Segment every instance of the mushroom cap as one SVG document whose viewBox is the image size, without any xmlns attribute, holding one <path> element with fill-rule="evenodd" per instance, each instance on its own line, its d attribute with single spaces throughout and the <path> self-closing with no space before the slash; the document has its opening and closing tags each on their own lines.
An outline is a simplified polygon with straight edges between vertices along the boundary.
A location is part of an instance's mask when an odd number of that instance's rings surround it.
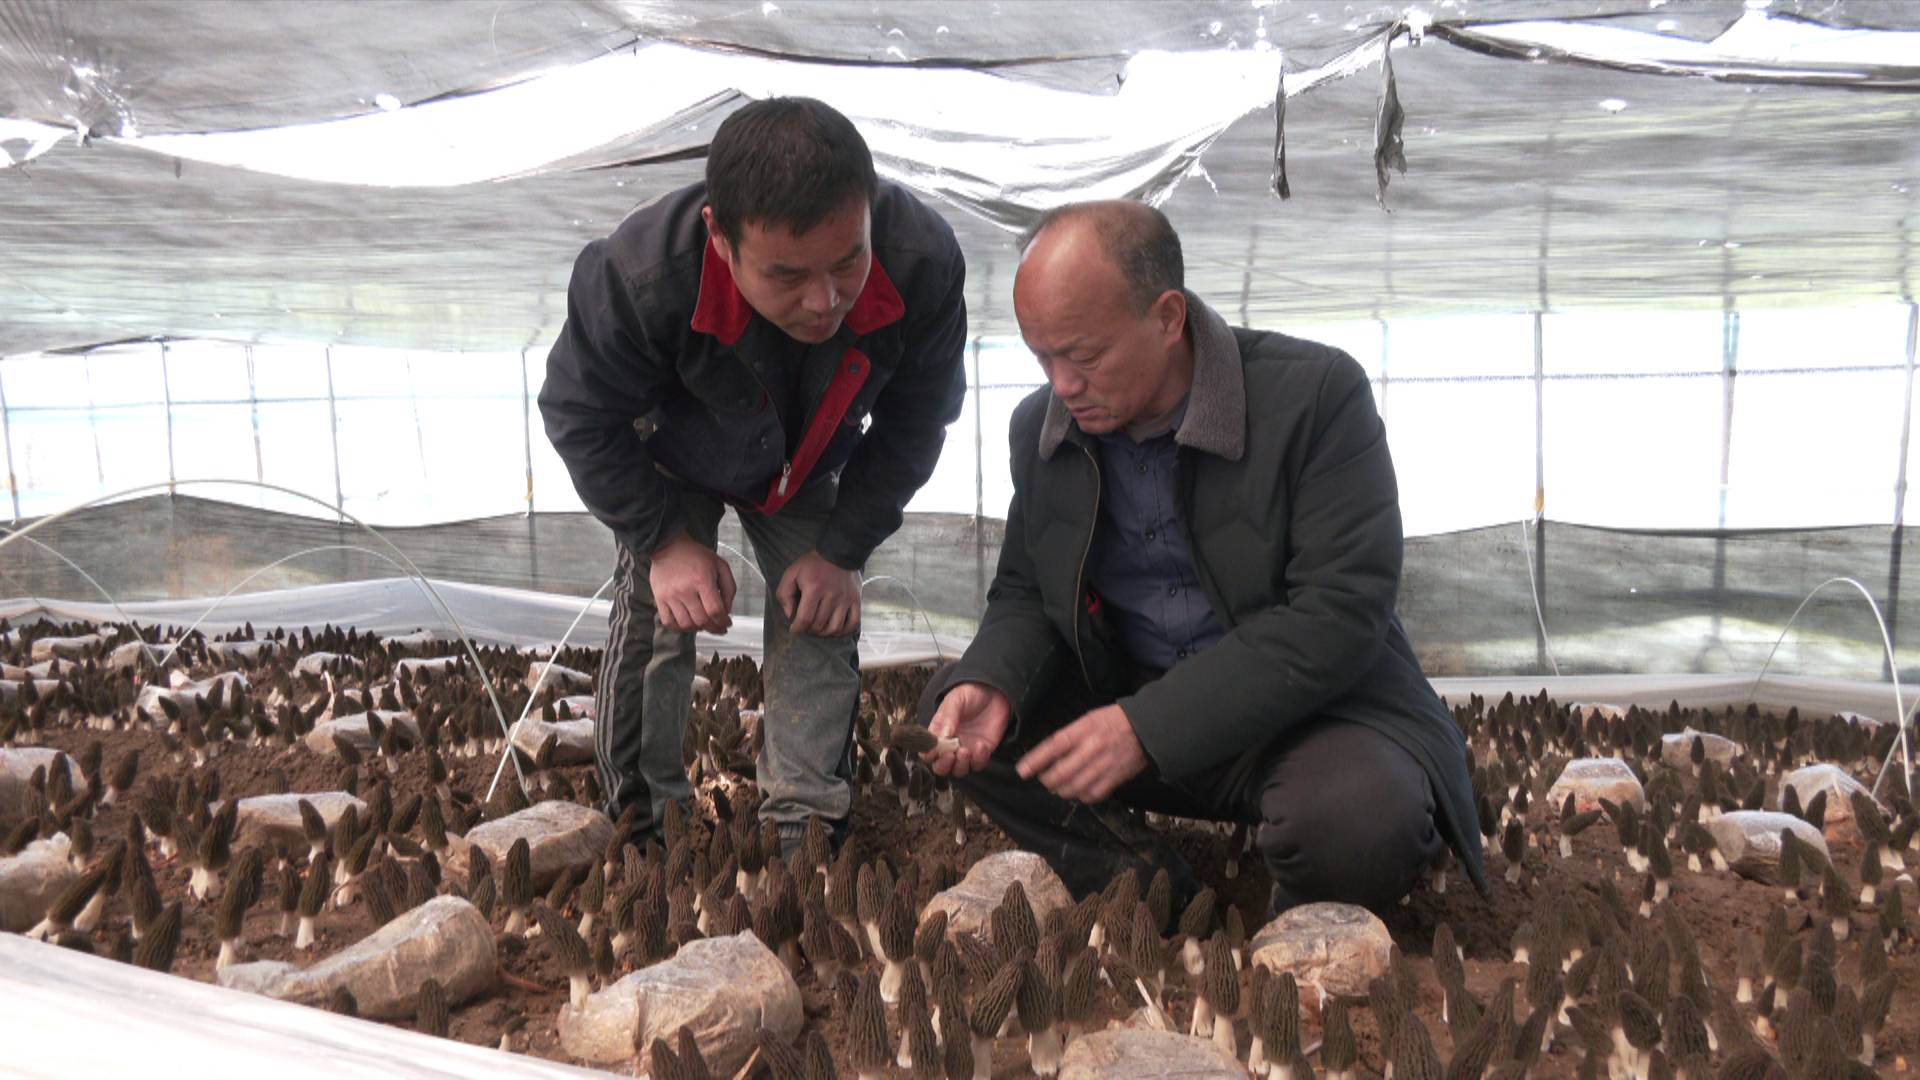
<svg viewBox="0 0 1920 1080">
<path fill-rule="evenodd" d="M 1031 958 L 1030 954 L 1023 952 L 1005 963 L 975 998 L 967 1018 L 974 1035 L 985 1038 L 993 1036 L 1003 1024 L 1013 1006 L 1024 971 Z"/>
<path fill-rule="evenodd" d="M 501 896 L 511 908 L 523 908 L 533 901 L 533 893 L 530 862 L 530 846 L 525 838 L 521 837 L 510 846 L 505 857 Z"/>
<path fill-rule="evenodd" d="M 180 941 L 183 915 L 180 901 L 176 900 L 169 904 L 144 932 L 134 951 L 134 963 L 139 967 L 164 973 L 170 970 Z"/>
<path fill-rule="evenodd" d="M 1060 989 L 1056 979 L 1045 971 L 1040 964 L 1030 959 L 1023 969 L 1014 999 L 1022 1027 L 1029 1032 L 1038 1032 L 1054 1025 L 1058 1018 Z"/>
<path fill-rule="evenodd" d="M 445 1038 L 450 1026 L 449 1007 L 445 991 L 436 979 L 429 977 L 422 982 L 416 998 L 416 1031 Z"/>
<path fill-rule="evenodd" d="M 591 950 L 574 925 L 548 904 L 540 903 L 534 906 L 532 913 L 564 971 L 571 977 L 587 974 L 594 968 Z"/>
<path fill-rule="evenodd" d="M 878 979 L 871 970 L 862 975 L 849 1012 L 848 1031 L 848 1048 L 850 1063 L 861 1072 L 886 1068 L 892 1056 L 888 1044 L 885 1009 L 882 1003 Z"/>
</svg>

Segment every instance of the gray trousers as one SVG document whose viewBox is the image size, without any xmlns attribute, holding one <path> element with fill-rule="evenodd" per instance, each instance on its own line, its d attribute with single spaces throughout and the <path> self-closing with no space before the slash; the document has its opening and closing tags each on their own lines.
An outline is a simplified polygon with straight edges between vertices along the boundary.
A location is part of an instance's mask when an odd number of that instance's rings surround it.
<svg viewBox="0 0 1920 1080">
<path fill-rule="evenodd" d="M 760 816 L 781 823 L 801 823 L 814 814 L 832 823 L 846 817 L 850 809 L 851 735 L 859 694 L 857 633 L 828 638 L 793 633 L 775 592 L 790 563 L 811 550 L 834 505 L 838 485 L 829 478 L 810 485 L 772 517 L 737 509 L 755 561 L 766 582 L 762 674 L 765 697 L 756 780 L 764 796 Z M 619 544 L 608 646 L 595 684 L 595 755 L 609 814 L 616 818 L 630 806 L 638 806 L 638 829 L 646 831 L 659 823 L 667 801 L 690 796 L 683 752 L 697 652 L 695 634 L 670 631 L 660 626 L 649 582 L 650 555 Z M 695 492 L 682 492 L 688 535 L 714 549 L 724 504 Z"/>
</svg>

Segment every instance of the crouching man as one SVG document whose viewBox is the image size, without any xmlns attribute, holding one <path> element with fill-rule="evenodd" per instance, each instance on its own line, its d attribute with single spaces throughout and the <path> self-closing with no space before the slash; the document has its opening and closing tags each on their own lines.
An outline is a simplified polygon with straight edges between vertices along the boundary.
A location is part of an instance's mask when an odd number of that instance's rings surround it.
<svg viewBox="0 0 1920 1080">
<path fill-rule="evenodd" d="M 1382 908 L 1398 900 L 1450 843 L 1476 883 L 1485 886 L 1465 744 L 1445 707 L 1427 683 L 1394 609 L 1404 543 L 1387 440 L 1362 368 L 1338 350 L 1278 334 L 1233 328 L 1184 287 L 1180 240 L 1160 212 L 1128 201 L 1076 204 L 1049 213 L 1027 238 L 1014 289 L 1016 320 L 1050 383 L 1017 406 L 1010 429 L 1014 491 L 998 566 L 979 633 L 961 660 L 938 676 L 922 703 L 921 722 L 959 745 L 925 755 L 1018 844 L 1045 857 L 1077 897 L 1098 889 L 1120 871 L 1168 869 L 1179 894 L 1197 889 L 1190 868 L 1138 818 L 1139 811 L 1248 824 L 1273 879 L 1272 910 L 1319 900 Z"/>
</svg>

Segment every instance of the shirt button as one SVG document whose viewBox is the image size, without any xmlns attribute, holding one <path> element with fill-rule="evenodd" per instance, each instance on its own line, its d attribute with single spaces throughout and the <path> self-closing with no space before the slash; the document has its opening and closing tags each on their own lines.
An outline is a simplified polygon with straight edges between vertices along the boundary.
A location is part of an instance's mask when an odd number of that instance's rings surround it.
<svg viewBox="0 0 1920 1080">
<path fill-rule="evenodd" d="M 1176 651 L 1176 659 L 1183 659 L 1187 657 L 1188 653 L 1187 649 L 1180 649 Z"/>
<path fill-rule="evenodd" d="M 1179 590 L 1177 586 L 1168 586 L 1167 592 L 1169 596 L 1177 596 Z"/>
<path fill-rule="evenodd" d="M 1137 466 L 1137 470 L 1140 474 L 1144 475 L 1148 473 L 1149 467 L 1147 463 L 1143 462 Z"/>
<path fill-rule="evenodd" d="M 1148 529 L 1145 534 L 1145 538 L 1149 541 L 1152 541 L 1156 539 L 1157 534 L 1156 530 Z"/>
</svg>

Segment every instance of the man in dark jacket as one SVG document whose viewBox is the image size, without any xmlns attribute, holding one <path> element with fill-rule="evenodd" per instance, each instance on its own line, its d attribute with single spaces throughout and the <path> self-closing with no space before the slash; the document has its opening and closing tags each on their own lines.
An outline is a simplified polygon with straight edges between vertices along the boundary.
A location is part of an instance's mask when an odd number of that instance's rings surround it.
<svg viewBox="0 0 1920 1080">
<path fill-rule="evenodd" d="M 786 98 L 749 103 L 723 122 L 710 145 L 705 182 L 669 193 L 631 214 L 611 236 L 587 245 L 574 266 L 565 326 L 550 355 L 539 400 L 547 431 L 587 508 L 616 534 L 617 556 L 609 641 L 596 684 L 596 759 L 611 815 L 635 806 L 642 831 L 658 826 L 665 802 L 691 793 L 681 756 L 699 631 L 726 632 L 736 583 L 715 545 L 722 508 L 734 506 L 769 588 L 765 612 L 763 747 L 757 765 L 764 819 L 778 822 L 784 843 L 795 843 L 811 815 L 840 827 L 848 813 L 851 727 L 858 695 L 859 571 L 873 550 L 901 524 L 905 503 L 929 477 L 964 394 L 964 263 L 949 226 L 906 190 L 877 180 L 867 145 L 844 115 L 812 99 Z"/>
<path fill-rule="evenodd" d="M 1014 496 L 982 626 L 963 658 L 932 685 L 921 709 L 934 733 L 958 744 L 926 756 L 1020 844 L 1045 856 L 1076 896 L 1098 889 L 1119 871 L 1167 868 L 1183 892 L 1195 889 L 1190 867 L 1139 822 L 1135 810 L 1249 824 L 1274 881 L 1273 909 L 1324 899 L 1382 907 L 1402 897 L 1450 842 L 1477 884 L 1483 877 L 1465 742 L 1420 669 L 1394 610 L 1403 541 L 1389 446 L 1362 368 L 1338 350 L 1277 334 L 1233 328 L 1185 288 L 1179 240 L 1160 212 L 1131 202 L 1077 204 L 1048 214 L 1029 237 L 1014 287 L 1015 315 L 1050 384 L 1018 405 L 1010 423 Z"/>
</svg>

